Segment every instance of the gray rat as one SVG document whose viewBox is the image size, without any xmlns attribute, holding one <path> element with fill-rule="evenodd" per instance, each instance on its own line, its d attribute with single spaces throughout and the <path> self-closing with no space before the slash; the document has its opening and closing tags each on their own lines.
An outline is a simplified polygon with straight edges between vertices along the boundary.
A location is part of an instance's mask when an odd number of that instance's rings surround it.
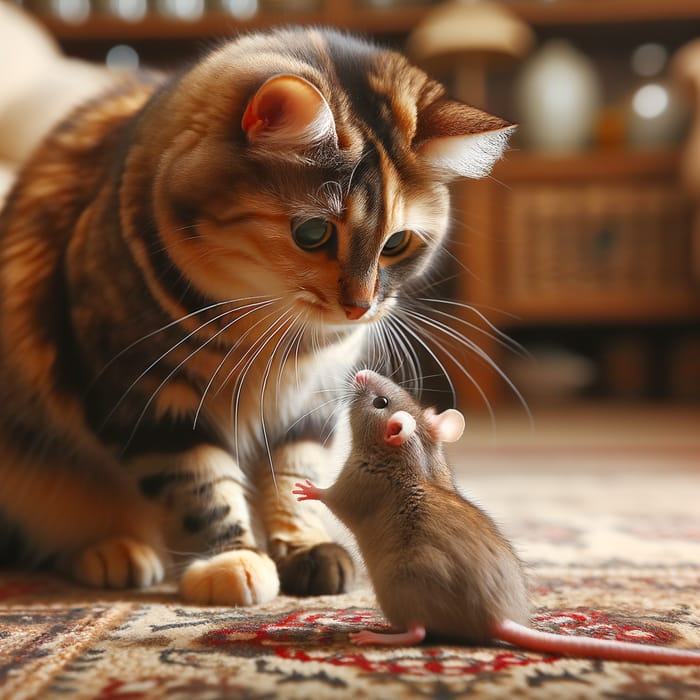
<svg viewBox="0 0 700 700">
<path fill-rule="evenodd" d="M 623 661 L 700 665 L 700 652 L 540 632 L 528 626 L 530 603 L 525 574 L 516 553 L 489 516 L 459 493 L 441 444 L 460 439 L 465 423 L 461 413 L 451 408 L 441 413 L 422 408 L 404 388 L 370 370 L 361 370 L 354 378 L 350 414 L 352 451 L 334 484 L 325 490 L 308 482 L 298 482 L 293 492 L 299 500 L 320 500 L 354 533 L 381 609 L 398 633 L 357 632 L 350 635 L 356 644 L 402 645 L 420 643 L 428 633 L 441 638 L 476 645 L 498 640 L 533 651 Z"/>
</svg>

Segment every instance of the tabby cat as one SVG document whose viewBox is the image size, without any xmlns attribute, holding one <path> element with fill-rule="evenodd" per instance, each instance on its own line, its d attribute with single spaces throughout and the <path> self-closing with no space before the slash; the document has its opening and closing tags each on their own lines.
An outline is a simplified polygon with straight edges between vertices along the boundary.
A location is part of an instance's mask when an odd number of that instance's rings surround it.
<svg viewBox="0 0 700 700">
<path fill-rule="evenodd" d="M 169 77 L 140 72 L 123 79 L 113 90 L 79 109 L 56 128 L 25 166 L 0 218 L 0 315 L 2 404 L 0 408 L 0 555 L 4 565 L 47 566 L 96 587 L 148 586 L 177 570 L 183 597 L 201 603 L 246 605 L 268 601 L 282 591 L 300 595 L 341 592 L 352 575 L 352 560 L 340 545 L 332 542 L 318 517 L 295 503 L 291 486 L 300 479 L 323 481 L 331 460 L 326 441 L 336 420 L 326 392 L 339 391 L 351 370 L 362 364 L 370 331 L 390 322 L 411 282 L 425 273 L 444 241 L 449 216 L 447 182 L 458 176 L 483 177 L 503 151 L 511 128 L 506 122 L 447 98 L 444 88 L 398 54 L 331 30 L 293 28 L 239 37 L 212 51 L 188 71 Z"/>
</svg>

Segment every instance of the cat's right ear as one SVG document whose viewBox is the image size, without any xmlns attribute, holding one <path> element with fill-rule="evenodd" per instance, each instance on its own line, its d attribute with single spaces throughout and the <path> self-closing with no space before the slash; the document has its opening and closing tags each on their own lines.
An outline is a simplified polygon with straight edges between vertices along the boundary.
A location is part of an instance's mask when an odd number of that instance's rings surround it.
<svg viewBox="0 0 700 700">
<path fill-rule="evenodd" d="M 507 145 L 509 138 L 516 126 L 471 106 L 452 100 L 445 99 L 438 102 L 425 109 L 419 116 L 415 140 L 417 153 L 428 165 L 443 173 L 447 179 L 458 177 L 480 178 L 488 174 L 495 163 L 502 155 Z"/>
<path fill-rule="evenodd" d="M 319 145 L 330 139 L 337 141 L 334 117 L 328 104 L 321 92 L 307 80 L 292 74 L 281 74 L 269 78 L 257 91 L 249 101 L 242 118 L 241 126 L 251 144 L 268 147 L 277 152 L 288 150 L 298 151 Z"/>
</svg>

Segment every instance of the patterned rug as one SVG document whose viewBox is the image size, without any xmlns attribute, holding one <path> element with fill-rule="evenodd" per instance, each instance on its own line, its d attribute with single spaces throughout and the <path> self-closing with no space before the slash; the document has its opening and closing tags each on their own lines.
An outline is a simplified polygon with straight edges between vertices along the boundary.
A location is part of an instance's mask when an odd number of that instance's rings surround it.
<svg viewBox="0 0 700 700">
<path fill-rule="evenodd" d="M 562 658 L 530 653 L 502 645 L 485 648 L 446 646 L 386 649 L 352 647 L 347 641 L 348 633 L 364 627 L 386 627 L 369 588 L 362 582 L 348 595 L 307 599 L 283 597 L 257 609 L 205 608 L 182 604 L 167 585 L 153 592 L 119 593 L 87 591 L 51 577 L 7 572 L 0 577 L 0 698 L 85 698 L 107 700 L 175 699 L 368 698 L 517 698 L 700 699 L 700 668 L 641 665 Z M 654 468 L 637 472 L 586 470 L 593 462 L 600 467 L 600 455 L 572 457 L 560 472 L 507 469 L 482 454 L 482 470 L 460 478 L 466 489 L 501 522 L 529 566 L 537 628 L 567 633 L 700 649 L 700 472 L 685 469 L 691 463 L 700 464 L 700 453 L 684 453 L 680 460 L 664 459 Z"/>
</svg>

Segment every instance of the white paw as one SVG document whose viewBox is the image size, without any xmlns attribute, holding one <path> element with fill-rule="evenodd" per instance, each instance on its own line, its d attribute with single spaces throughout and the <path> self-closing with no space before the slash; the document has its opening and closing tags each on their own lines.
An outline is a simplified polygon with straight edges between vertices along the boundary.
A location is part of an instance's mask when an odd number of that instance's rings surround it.
<svg viewBox="0 0 700 700">
<path fill-rule="evenodd" d="M 107 588 L 146 587 L 162 581 L 164 574 L 164 567 L 159 557 L 150 545 L 128 537 L 114 537 L 89 546 L 77 554 L 72 561 L 71 572 L 74 578 L 81 583 L 96 587 Z"/>
<path fill-rule="evenodd" d="M 273 599 L 279 594 L 279 578 L 275 564 L 267 555 L 248 550 L 232 550 L 215 556 L 209 559 L 195 561 L 185 570 L 180 583 L 180 592 L 186 600 L 200 604 L 247 606 L 264 603 Z"/>
</svg>

